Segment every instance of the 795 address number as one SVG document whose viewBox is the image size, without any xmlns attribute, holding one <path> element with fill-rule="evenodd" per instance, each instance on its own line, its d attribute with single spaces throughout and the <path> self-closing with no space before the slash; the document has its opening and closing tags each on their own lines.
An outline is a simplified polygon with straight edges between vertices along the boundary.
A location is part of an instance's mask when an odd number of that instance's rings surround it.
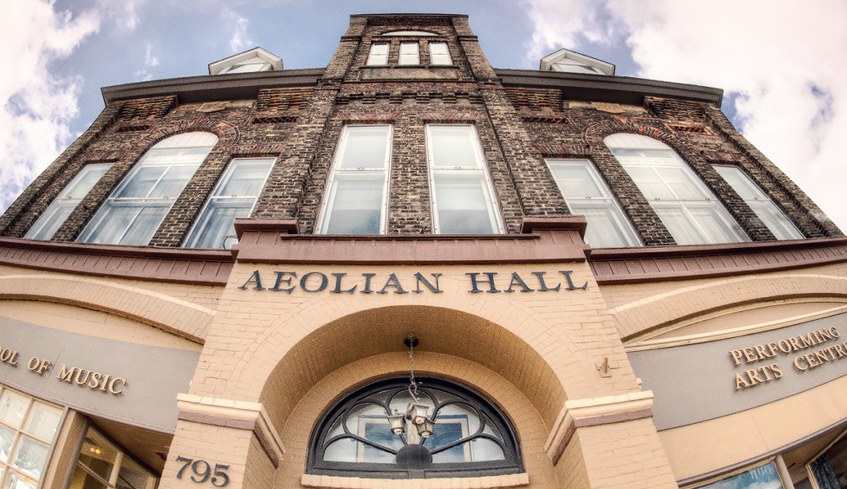
<svg viewBox="0 0 847 489">
<path fill-rule="evenodd" d="M 176 462 L 184 462 L 184 464 L 177 474 L 177 479 L 181 479 L 190 465 L 192 475 L 190 476 L 190 480 L 198 484 L 202 484 L 209 480 L 213 486 L 220 487 L 228 486 L 229 478 L 225 471 L 229 468 L 229 465 L 215 464 L 213 469 L 207 461 L 198 459 L 196 460 L 178 456 Z"/>
</svg>

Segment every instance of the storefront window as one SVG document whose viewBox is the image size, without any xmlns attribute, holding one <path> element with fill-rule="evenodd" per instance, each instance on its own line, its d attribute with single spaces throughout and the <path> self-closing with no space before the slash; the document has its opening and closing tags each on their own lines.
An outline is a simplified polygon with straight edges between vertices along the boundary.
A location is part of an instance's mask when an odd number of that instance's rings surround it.
<svg viewBox="0 0 847 489">
<path fill-rule="evenodd" d="M 36 488 L 45 470 L 51 447 L 62 416 L 62 409 L 42 402 L 31 397 L 3 387 L 0 396 L 0 475 L 3 489 L 19 489 Z"/>
<path fill-rule="evenodd" d="M 754 468 L 741 473 L 703 486 L 699 486 L 698 489 L 784 489 L 774 464 L 771 462 Z"/>
<path fill-rule="evenodd" d="M 151 472 L 131 459 L 129 455 L 107 439 L 94 428 L 88 427 L 70 487 L 70 489 L 152 489 L 156 487 L 158 480 Z"/>
</svg>

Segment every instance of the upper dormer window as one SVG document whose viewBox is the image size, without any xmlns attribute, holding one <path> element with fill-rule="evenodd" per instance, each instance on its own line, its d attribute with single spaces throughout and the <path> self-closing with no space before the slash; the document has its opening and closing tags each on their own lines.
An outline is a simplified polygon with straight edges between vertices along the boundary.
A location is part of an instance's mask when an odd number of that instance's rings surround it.
<svg viewBox="0 0 847 489">
<path fill-rule="evenodd" d="M 404 30 L 400 31 L 394 31 L 381 34 L 383 36 L 416 36 L 421 37 L 426 36 L 430 37 L 438 35 L 430 32 L 410 30 Z"/>
<path fill-rule="evenodd" d="M 380 44 L 372 44 L 369 53 L 366 63 L 369 66 L 384 66 L 388 64 L 389 44 L 385 43 Z"/>
<path fill-rule="evenodd" d="M 230 74 L 282 70 L 283 66 L 282 59 L 261 48 L 258 47 L 239 54 L 234 55 L 219 61 L 209 64 L 209 75 L 215 75 Z"/>
<path fill-rule="evenodd" d="M 540 69 L 543 71 L 550 71 L 587 74 L 614 75 L 615 69 L 615 65 L 601 60 L 565 49 L 561 49 L 553 53 L 542 58 Z"/>
</svg>

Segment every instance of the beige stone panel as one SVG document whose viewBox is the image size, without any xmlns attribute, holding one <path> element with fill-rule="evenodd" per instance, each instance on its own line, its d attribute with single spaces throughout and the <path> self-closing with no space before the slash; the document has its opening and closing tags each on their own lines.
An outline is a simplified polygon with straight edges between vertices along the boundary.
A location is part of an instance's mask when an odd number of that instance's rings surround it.
<svg viewBox="0 0 847 489">
<path fill-rule="evenodd" d="M 202 343 L 216 311 L 183 299 L 173 297 L 164 293 L 136 286 L 135 282 L 86 277 L 64 274 L 43 273 L 41 274 L 13 275 L 0 276 L 0 299 L 34 300 L 72 305 L 126 317 L 188 339 L 198 343 Z"/>
<path fill-rule="evenodd" d="M 843 414 L 847 409 L 847 376 L 782 400 L 728 416 L 660 432 L 660 437 L 665 448 L 674 473 L 678 480 L 686 479 L 736 464 L 755 461 L 773 451 L 786 449 L 798 440 L 826 429 L 836 423 L 843 421 Z"/>
<path fill-rule="evenodd" d="M 581 428 L 577 430 L 579 434 L 589 478 L 592 488 L 649 489 L 678 487 L 667 459 L 665 451 L 650 418 Z"/>
<path fill-rule="evenodd" d="M 525 395 L 511 383 L 491 370 L 471 361 L 436 353 L 424 352 L 415 355 L 415 375 L 432 375 L 454 380 L 477 390 L 502 409 L 514 427 L 519 441 L 526 473 L 529 474 L 530 488 L 549 488 L 560 487 L 551 461 L 543 449 L 547 436 L 547 431 L 539 414 Z M 306 468 L 306 459 L 310 440 L 314 430 L 322 415 L 341 397 L 358 386 L 373 380 L 393 375 L 408 375 L 410 366 L 407 352 L 396 352 L 369 357 L 349 364 L 329 374 L 313 386 L 292 411 L 282 430 L 281 437 L 286 449 L 285 460 L 279 470 L 275 488 L 299 487 Z M 455 487 L 475 487 L 457 482 Z M 334 487 L 357 487 L 335 483 Z M 401 487 L 396 484 L 385 487 Z M 371 487 L 367 483 L 361 487 Z M 578 461 L 570 464 L 580 465 Z"/>
<path fill-rule="evenodd" d="M 574 433 L 564 451 L 558 463 L 555 467 L 556 473 L 561 487 L 580 489 L 591 487 L 582 449 L 579 433 Z"/>
<path fill-rule="evenodd" d="M 256 453 L 251 448 L 254 436 L 252 431 L 239 429 L 215 426 L 184 421 L 179 420 L 173 442 L 171 445 L 159 485 L 159 489 L 196 489 L 199 484 L 191 480 L 192 475 L 190 466 L 177 478 L 178 472 L 185 465 L 185 461 L 177 461 L 178 456 L 192 460 L 204 460 L 214 467 L 216 463 L 230 466 L 225 471 L 229 479 L 228 488 L 239 488 L 244 486 L 248 467 L 252 470 L 256 471 L 256 464 L 247 460 L 247 455 Z M 256 477 L 255 473 L 249 477 Z"/>
<path fill-rule="evenodd" d="M 63 304 L 35 301 L 0 300 L 0 316 L 11 318 L 63 331 L 93 336 L 119 341 L 159 347 L 195 351 L 200 351 L 203 346 L 179 336 L 171 334 L 134 320 L 85 308 Z"/>
<path fill-rule="evenodd" d="M 847 297 L 847 268 L 842 265 L 831 266 L 755 275 L 734 276 L 726 278 L 603 287 L 603 295 L 609 305 L 622 339 L 626 340 L 652 330 L 673 324 L 680 319 L 756 302 L 764 302 L 794 297 L 840 299 Z"/>
<path fill-rule="evenodd" d="M 221 302 L 192 386 L 192 394 L 256 401 L 262 391 L 287 391 L 290 400 L 280 404 L 275 414 L 269 410 L 276 423 L 312 385 L 330 372 L 354 360 L 399 349 L 403 338 L 412 330 L 422 338 L 421 349 L 475 360 L 510 380 L 531 398 L 548 424 L 554 421 L 564 400 L 561 386 L 565 386 L 568 397 L 583 398 L 638 391 L 635 379 L 611 319 L 588 267 L 583 263 L 501 266 L 489 265 L 431 267 L 311 266 L 237 264 Z M 573 270 L 574 285 L 588 284 L 587 290 L 522 292 L 519 286 L 512 292 L 471 294 L 468 272 L 497 272 L 500 290 L 507 289 L 512 272 L 516 272 L 528 282 L 535 278 L 532 271 L 545 271 L 549 286 L 568 285 L 558 270 Z M 296 272 L 298 278 L 280 286 L 293 291 L 254 290 L 249 280 L 254 271 L 259 269 L 266 290 L 275 286 L 275 271 Z M 330 281 L 325 291 L 309 293 L 302 290 L 299 279 L 309 272 L 322 271 Z M 444 293 L 434 293 L 424 288 L 415 294 L 415 271 L 433 281 L 431 273 L 441 273 L 438 284 Z M 339 290 L 358 285 L 354 293 L 328 293 L 335 285 L 332 273 L 346 273 L 349 280 Z M 394 272 L 408 293 L 399 295 L 385 280 Z M 364 272 L 375 273 L 371 286 L 374 293 L 362 294 Z M 608 357 L 612 375 L 602 378 L 596 368 Z M 312 276 L 306 287 L 317 290 L 320 277 Z M 247 283 L 248 290 L 237 289 Z"/>
</svg>

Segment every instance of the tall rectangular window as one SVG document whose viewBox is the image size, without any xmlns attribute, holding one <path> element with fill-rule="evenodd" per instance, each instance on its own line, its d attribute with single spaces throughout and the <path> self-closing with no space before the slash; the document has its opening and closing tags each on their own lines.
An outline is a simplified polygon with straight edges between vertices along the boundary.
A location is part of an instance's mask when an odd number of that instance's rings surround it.
<svg viewBox="0 0 847 489">
<path fill-rule="evenodd" d="M 370 66 L 383 66 L 388 64 L 388 60 L 389 44 L 385 43 L 379 44 L 372 44 L 370 48 L 369 55 L 366 64 Z"/>
<path fill-rule="evenodd" d="M 3 488 L 26 489 L 35 489 L 44 475 L 50 451 L 62 417 L 62 409 L 3 387 L 0 396 L 0 480 Z"/>
<path fill-rule="evenodd" d="M 239 158 L 232 161 L 214 190 L 188 237 L 185 246 L 193 248 L 230 248 L 236 241 L 234 222 L 236 218 L 249 217 L 276 158 Z"/>
<path fill-rule="evenodd" d="M 178 197 L 217 141 L 217 136 L 209 133 L 196 132 L 177 135 L 159 142 L 146 153 L 104 203 L 78 238 L 78 242 L 131 245 L 147 245 Z"/>
<path fill-rule="evenodd" d="M 610 191 L 590 161 L 573 159 L 547 159 L 547 163 L 571 213 L 575 215 L 584 215 L 587 221 L 585 242 L 595 247 L 619 247 L 638 246 L 640 242 L 630 224 L 622 212 Z"/>
<path fill-rule="evenodd" d="M 399 63 L 401 65 L 420 65 L 419 48 L 419 44 L 416 42 L 403 42 L 400 44 Z"/>
<path fill-rule="evenodd" d="M 755 213 L 777 239 L 800 239 L 805 238 L 789 219 L 771 200 L 740 168 L 732 166 L 714 165 L 715 169 Z"/>
<path fill-rule="evenodd" d="M 432 206 L 433 232 L 444 234 L 495 234 L 504 232 L 497 208 L 495 198 L 475 128 L 471 125 L 426 125 L 426 137 Z"/>
<path fill-rule="evenodd" d="M 443 42 L 429 42 L 430 56 L 430 63 L 433 65 L 452 65 L 452 62 L 447 43 Z"/>
<path fill-rule="evenodd" d="M 392 129 L 391 125 L 353 125 L 344 127 L 339 142 L 323 202 L 321 216 L 316 227 L 316 232 L 323 234 L 380 234 L 385 232 L 386 226 L 388 182 L 391 151 Z"/>
<path fill-rule="evenodd" d="M 29 230 L 24 237 L 29 239 L 50 240 L 72 212 L 98 181 L 111 167 L 112 163 L 102 163 L 85 165 L 74 178 L 59 194 Z"/>
</svg>

